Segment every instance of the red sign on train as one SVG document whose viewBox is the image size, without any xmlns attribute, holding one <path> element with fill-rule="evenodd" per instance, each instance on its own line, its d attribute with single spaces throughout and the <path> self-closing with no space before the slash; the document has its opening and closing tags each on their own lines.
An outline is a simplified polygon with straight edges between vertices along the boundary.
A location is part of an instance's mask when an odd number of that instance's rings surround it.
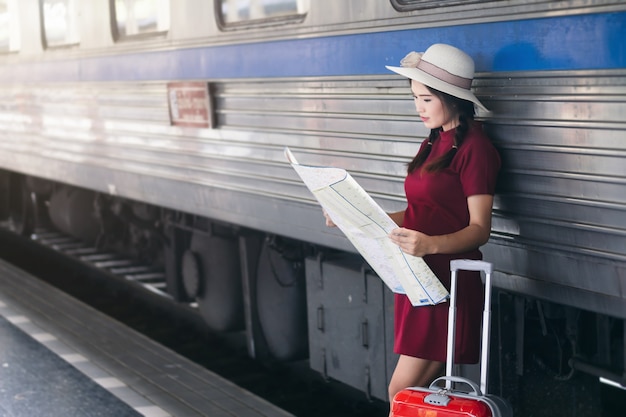
<svg viewBox="0 0 626 417">
<path fill-rule="evenodd" d="M 212 127 L 212 113 L 211 102 L 209 94 L 209 87 L 208 83 L 200 82 L 176 82 L 167 84 L 170 116 L 170 121 L 172 125 L 204 128 Z"/>
</svg>

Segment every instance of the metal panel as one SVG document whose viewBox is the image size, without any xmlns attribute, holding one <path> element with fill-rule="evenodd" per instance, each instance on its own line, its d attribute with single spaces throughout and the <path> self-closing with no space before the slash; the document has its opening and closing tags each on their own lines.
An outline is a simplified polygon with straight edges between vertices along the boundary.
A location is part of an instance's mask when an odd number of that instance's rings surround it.
<svg viewBox="0 0 626 417">
<path fill-rule="evenodd" d="M 283 148 L 289 145 L 303 164 L 344 166 L 388 212 L 404 207 L 403 179 L 406 165 L 427 133 L 417 119 L 405 79 L 375 76 L 356 79 L 335 78 L 298 80 L 240 81 L 215 85 L 218 129 L 194 129 L 169 126 L 164 83 L 96 83 L 70 87 L 65 85 L 1 86 L 0 91 L 0 167 L 44 177 L 299 239 L 350 251 L 355 250 L 339 232 L 324 227 L 322 215 L 313 198 L 284 159 Z M 477 93 L 493 111 L 485 121 L 490 134 L 501 153 L 504 162 L 495 203 L 493 245 L 501 245 L 498 255 L 506 259 L 543 248 L 549 253 L 546 268 L 555 274 L 539 274 L 527 264 L 513 262 L 503 269 L 512 276 L 528 277 L 527 286 L 515 284 L 525 292 L 533 290 L 534 283 L 559 284 L 572 289 L 567 303 L 584 308 L 586 295 L 581 289 L 591 285 L 579 266 L 557 260 L 584 257 L 586 266 L 616 262 L 622 271 L 626 253 L 623 243 L 626 232 L 626 143 L 623 139 L 626 126 L 619 118 L 626 108 L 625 71 L 579 72 L 482 74 L 476 81 Z M 622 272 L 605 276 L 597 294 L 626 299 Z"/>
<path fill-rule="evenodd" d="M 392 355 L 393 338 L 389 339 L 387 328 L 393 325 L 386 303 L 389 299 L 385 297 L 383 290 L 384 284 L 362 261 L 355 260 L 324 261 L 320 258 L 307 258 L 305 264 L 307 287 L 307 295 L 309 339 L 309 360 L 311 368 L 326 376 L 345 383 L 381 399 L 387 400 L 387 386 L 392 370 L 387 369 L 387 361 Z"/>
</svg>

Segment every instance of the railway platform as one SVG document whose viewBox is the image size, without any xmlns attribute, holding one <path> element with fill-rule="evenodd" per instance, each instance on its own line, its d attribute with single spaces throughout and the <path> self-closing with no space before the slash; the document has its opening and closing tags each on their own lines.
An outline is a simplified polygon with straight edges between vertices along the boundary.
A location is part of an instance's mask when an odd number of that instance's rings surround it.
<svg viewBox="0 0 626 417">
<path fill-rule="evenodd" d="M 137 332 L 19 269 L 0 260 L 0 417 L 133 417 L 137 416 L 156 417 L 236 416 L 241 417 L 286 417 L 292 415 L 155 342 Z"/>
</svg>

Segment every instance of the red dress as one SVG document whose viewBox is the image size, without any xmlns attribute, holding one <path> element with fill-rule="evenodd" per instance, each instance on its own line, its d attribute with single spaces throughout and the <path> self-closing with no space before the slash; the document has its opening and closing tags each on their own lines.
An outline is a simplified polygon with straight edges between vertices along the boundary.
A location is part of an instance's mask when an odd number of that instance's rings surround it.
<svg viewBox="0 0 626 417">
<path fill-rule="evenodd" d="M 408 175 L 405 181 L 405 189 L 408 205 L 404 216 L 403 227 L 419 231 L 429 235 L 449 234 L 460 230 L 469 225 L 468 196 L 484 194 L 494 195 L 497 175 L 500 167 L 500 157 L 478 123 L 474 123 L 448 168 L 436 173 L 420 173 L 419 169 Z M 413 307 L 405 295 L 395 294 L 395 352 L 404 355 L 445 362 L 448 308 L 447 302 L 432 306 Z M 456 363 L 478 363 L 480 346 L 480 326 L 484 297 L 482 283 L 478 272 L 460 272 L 458 283 L 455 359 Z M 482 259 L 482 253 L 477 248 L 469 252 L 451 255 L 426 255 L 424 260 L 446 287 L 450 288 L 450 259 Z M 433 144 L 428 160 L 444 154 L 452 148 L 455 129 L 443 133 Z M 427 139 L 421 145 L 427 146 Z"/>
</svg>

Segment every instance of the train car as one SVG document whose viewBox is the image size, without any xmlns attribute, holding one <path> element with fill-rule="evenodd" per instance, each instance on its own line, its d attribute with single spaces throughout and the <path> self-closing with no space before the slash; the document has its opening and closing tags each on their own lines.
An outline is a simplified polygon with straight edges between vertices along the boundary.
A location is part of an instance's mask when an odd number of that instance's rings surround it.
<svg viewBox="0 0 626 417">
<path fill-rule="evenodd" d="M 403 208 L 406 165 L 427 133 L 416 117 L 407 81 L 385 70 L 385 65 L 396 65 L 408 51 L 422 51 L 435 42 L 450 43 L 468 52 L 476 61 L 475 93 L 492 112 L 478 113 L 504 160 L 494 205 L 492 236 L 482 253 L 495 265 L 494 281 L 501 303 L 514 312 L 510 324 L 497 322 L 499 333 L 514 336 L 513 360 L 522 375 L 526 350 L 539 346 L 561 358 L 553 367 L 560 379 L 580 370 L 624 389 L 626 291 L 626 5 L 623 1 L 351 0 L 0 0 L 0 214 L 16 232 L 27 234 L 46 224 L 98 247 L 116 251 L 165 271 L 168 295 L 176 302 L 195 302 L 208 325 L 219 332 L 244 331 L 251 356 L 286 361 L 307 359 L 313 369 L 384 401 L 395 358 L 391 350 L 392 300 L 389 292 L 338 230 L 325 227 L 321 209 L 285 159 L 284 148 L 288 146 L 303 164 L 344 167 L 387 212 Z M 529 327 L 557 330 L 550 341 L 529 336 Z"/>
</svg>

